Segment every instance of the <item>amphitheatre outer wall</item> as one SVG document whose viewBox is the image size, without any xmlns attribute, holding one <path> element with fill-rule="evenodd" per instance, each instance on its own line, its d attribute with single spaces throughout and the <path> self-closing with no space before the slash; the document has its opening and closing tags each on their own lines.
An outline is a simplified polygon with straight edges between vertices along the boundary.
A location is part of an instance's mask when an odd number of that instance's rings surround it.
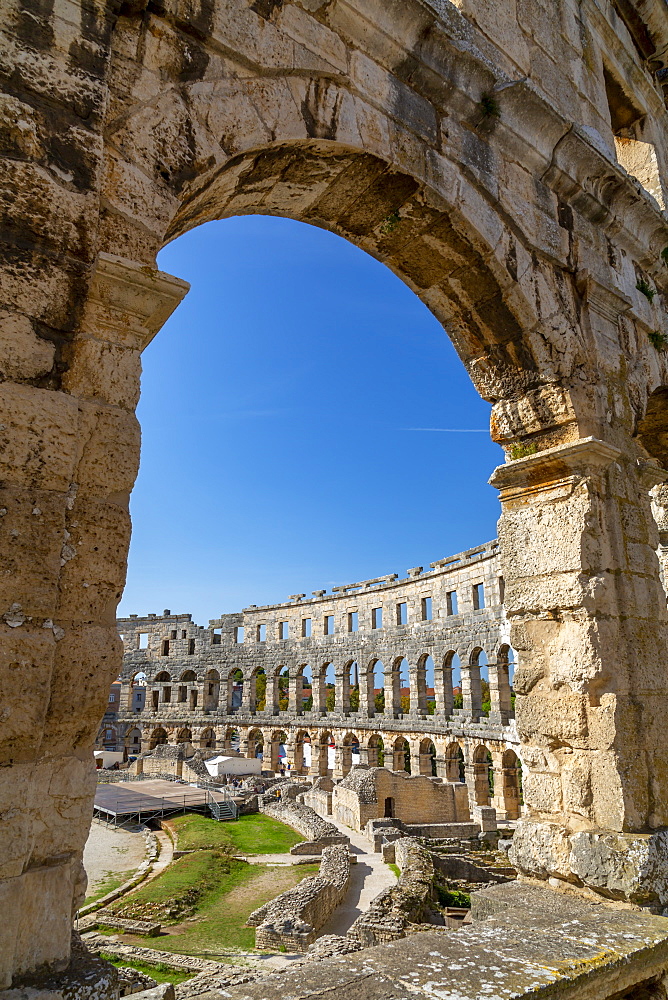
<svg viewBox="0 0 668 1000">
<path fill-rule="evenodd" d="M 291 770 L 318 776 L 328 773 L 328 747 L 331 740 L 336 746 L 333 778 L 345 777 L 352 764 L 352 747 L 359 748 L 360 762 L 375 766 L 382 751 L 387 768 L 404 770 L 408 751 L 411 774 L 432 774 L 456 782 L 465 773 L 472 808 L 494 806 L 501 821 L 519 818 L 518 740 L 511 701 L 509 627 L 500 598 L 503 586 L 496 541 L 434 563 L 426 573 L 420 566 L 410 570 L 407 579 L 390 576 L 337 588 L 331 594 L 294 595 L 288 603 L 248 609 L 210 621 L 208 629 L 194 624 L 189 615 L 135 616 L 117 621 L 125 649 L 118 712 L 107 711 L 97 741 L 136 753 L 149 751 L 161 743 L 192 742 L 196 747 L 230 750 L 233 743 L 252 758 L 262 749 L 266 768 L 279 769 L 278 746 L 284 745 Z M 399 665 L 404 657 L 409 667 L 409 711 L 402 710 Z M 453 661 L 460 660 L 462 708 L 453 708 Z M 303 709 L 304 667 L 308 664 L 312 673 L 312 708 Z M 428 711 L 426 657 L 433 660 L 433 703 Z M 481 670 L 488 673 L 490 708 L 482 712 Z M 357 665 L 359 707 L 351 709 L 352 664 Z M 332 665 L 334 704 L 328 711 L 325 667 Z M 380 675 L 386 709 L 375 708 L 374 686 Z M 266 677 L 266 693 L 258 707 L 256 684 L 260 670 Z M 494 796 L 490 793 L 488 752 L 491 756 Z M 279 692 L 278 677 L 286 672 L 288 686 Z M 304 743 L 311 746 L 310 767 L 305 762 Z M 279 693 L 287 698 L 287 708 L 279 707 Z M 378 660 L 385 672 L 377 674 Z"/>
<path fill-rule="evenodd" d="M 81 857 L 90 819 L 94 781 L 90 751 L 123 653 L 114 622 L 126 572 L 129 495 L 138 469 L 140 353 L 188 291 L 185 283 L 155 268 L 158 249 L 194 225 L 240 213 L 278 214 L 329 228 L 381 260 L 406 282 L 442 322 L 480 394 L 493 404 L 492 432 L 508 459 L 492 476 L 502 502 L 499 541 L 511 646 L 517 651 L 516 722 L 524 768 L 525 810 L 514 839 L 513 858 L 522 871 L 630 899 L 665 898 L 668 814 L 666 632 L 668 621 L 648 492 L 655 486 L 664 519 L 668 378 L 664 201 L 668 130 L 665 97 L 668 7 L 639 0 L 568 0 L 544 5 L 516 0 L 174 0 L 99 4 L 2 0 L 2 323 L 2 544 L 3 548 L 0 899 L 15 918 L 2 928 L 0 987 L 43 968 L 64 969 L 69 961 L 71 918 L 86 889 Z"/>
</svg>

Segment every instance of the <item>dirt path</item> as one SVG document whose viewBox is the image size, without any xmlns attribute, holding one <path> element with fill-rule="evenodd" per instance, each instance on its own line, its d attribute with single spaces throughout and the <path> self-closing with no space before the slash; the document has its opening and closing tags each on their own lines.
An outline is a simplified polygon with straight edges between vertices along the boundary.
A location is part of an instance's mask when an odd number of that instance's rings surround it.
<svg viewBox="0 0 668 1000">
<path fill-rule="evenodd" d="M 117 874 L 134 872 L 144 859 L 146 848 L 144 838 L 141 833 L 106 826 L 93 821 L 84 852 L 84 864 L 88 877 L 88 896 L 92 895 L 109 877 Z"/>
<path fill-rule="evenodd" d="M 331 822 L 344 834 L 349 837 L 351 845 L 351 853 L 357 855 L 357 862 L 351 866 L 351 874 L 349 888 L 343 901 L 334 912 L 327 923 L 318 931 L 318 936 L 329 934 L 345 935 L 359 915 L 367 910 L 373 898 L 385 888 L 395 884 L 397 880 L 395 875 L 383 860 L 382 854 L 373 852 L 372 846 L 362 834 L 334 821 L 333 816 L 327 816 L 326 819 Z"/>
</svg>

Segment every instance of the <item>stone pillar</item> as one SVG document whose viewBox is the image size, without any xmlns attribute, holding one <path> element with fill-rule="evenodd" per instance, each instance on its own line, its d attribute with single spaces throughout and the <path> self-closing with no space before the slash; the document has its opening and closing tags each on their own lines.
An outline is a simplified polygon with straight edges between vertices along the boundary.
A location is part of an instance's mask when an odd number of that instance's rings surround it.
<svg viewBox="0 0 668 1000">
<path fill-rule="evenodd" d="M 518 768 L 516 763 L 504 763 L 503 754 L 493 754 L 494 790 L 491 804 L 496 809 L 497 819 L 503 821 L 515 820 L 519 818 L 521 811 Z"/>
<path fill-rule="evenodd" d="M 132 698 L 133 688 L 132 681 L 128 680 L 123 680 L 121 683 L 121 690 L 119 700 L 119 713 L 128 713 L 132 711 Z"/>
<path fill-rule="evenodd" d="M 313 776 L 326 776 L 328 773 L 328 744 L 317 741 L 312 739 L 311 748 L 312 753 L 311 760 L 310 774 Z"/>
<path fill-rule="evenodd" d="M 349 714 L 350 710 L 350 666 L 345 667 L 337 667 L 335 670 L 335 710 L 338 714 L 345 715 Z"/>
<path fill-rule="evenodd" d="M 240 708 L 240 712 L 245 715 L 250 715 L 254 710 L 254 684 L 251 683 L 251 678 L 244 675 L 242 693 L 242 699 Z"/>
<path fill-rule="evenodd" d="M 401 711 L 400 696 L 400 671 L 391 666 L 385 666 L 384 675 L 384 692 L 385 702 L 384 715 L 389 718 L 396 718 Z"/>
<path fill-rule="evenodd" d="M 314 672 L 312 676 L 313 706 L 312 712 L 316 715 L 321 716 L 326 714 L 326 700 L 325 673 L 324 669 Z"/>
<path fill-rule="evenodd" d="M 409 665 L 410 708 L 410 716 L 425 717 L 427 713 L 426 682 L 426 673 L 424 665 Z"/>
<path fill-rule="evenodd" d="M 359 680 L 360 684 L 359 690 L 360 694 L 359 711 L 360 716 L 366 718 L 372 718 L 375 712 L 374 697 L 374 672 L 368 666 L 365 668 L 360 668 L 360 676 Z"/>
<path fill-rule="evenodd" d="M 511 858 L 521 871 L 541 877 L 556 875 L 626 899 L 649 900 L 667 895 L 658 885 L 658 856 L 665 856 L 665 833 L 657 832 L 668 825 L 668 770 L 665 765 L 665 749 L 668 744 L 668 675 L 665 664 L 668 619 L 656 552 L 658 537 L 650 512 L 648 490 L 657 467 L 636 461 L 637 446 L 617 425 L 615 446 L 591 437 L 554 447 L 498 468 L 490 481 L 501 491 L 502 516 L 498 526 L 505 586 L 505 607 L 511 623 L 511 642 L 519 657 L 514 680 L 517 726 L 522 746 L 525 811 L 514 837 Z M 645 860 L 657 852 L 655 865 Z"/>
<path fill-rule="evenodd" d="M 89 828 L 95 777 L 91 750 L 107 703 L 110 684 L 121 670 L 123 648 L 115 626 L 116 606 L 124 585 L 130 529 L 128 501 L 139 463 L 139 428 L 133 411 L 139 395 L 140 353 L 186 293 L 187 284 L 147 266 L 105 255 L 90 259 L 92 220 L 89 195 L 63 187 L 52 177 L 48 184 L 49 216 L 80 236 L 79 249 L 37 253 L 31 264 L 27 241 L 20 266 L 8 267 L 8 305 L 2 318 L 5 343 L 0 403 L 3 445 L 0 461 L 6 574 L 0 644 L 11 691 L 11 712 L 3 721 L 0 741 L 1 767 L 0 897 L 11 920 L 5 925 L 0 960 L 0 989 L 9 986 L 12 978 L 45 965 L 56 971 L 69 964 L 71 916 L 84 899 L 86 882 L 81 859 Z M 35 899 L 48 920 L 35 919 Z"/>
<path fill-rule="evenodd" d="M 301 715 L 303 712 L 303 676 L 301 672 L 294 674 L 291 670 L 289 681 L 289 693 L 288 712 L 293 715 Z"/>
<path fill-rule="evenodd" d="M 509 679 L 509 663 L 502 660 L 488 665 L 488 671 L 491 705 L 489 715 L 490 722 L 495 722 L 506 725 L 512 716 L 511 689 Z"/>
<path fill-rule="evenodd" d="M 435 713 L 437 717 L 447 718 L 451 717 L 453 712 L 453 704 L 452 667 L 451 663 L 445 664 L 440 667 L 436 664 L 434 673 L 435 699 Z"/>
<path fill-rule="evenodd" d="M 461 665 L 461 682 L 463 702 L 463 707 L 459 713 L 462 718 L 478 722 L 482 713 L 480 666 L 475 664 Z"/>
</svg>

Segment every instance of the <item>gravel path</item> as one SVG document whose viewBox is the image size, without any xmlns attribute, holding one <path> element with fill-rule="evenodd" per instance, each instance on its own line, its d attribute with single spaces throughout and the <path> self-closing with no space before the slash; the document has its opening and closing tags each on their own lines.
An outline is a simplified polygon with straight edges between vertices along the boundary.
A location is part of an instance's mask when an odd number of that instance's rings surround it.
<svg viewBox="0 0 668 1000">
<path fill-rule="evenodd" d="M 145 858 L 145 839 L 140 833 L 105 826 L 94 821 L 84 851 L 84 866 L 88 875 L 88 895 L 92 895 L 96 887 L 111 873 L 133 872 Z"/>
</svg>

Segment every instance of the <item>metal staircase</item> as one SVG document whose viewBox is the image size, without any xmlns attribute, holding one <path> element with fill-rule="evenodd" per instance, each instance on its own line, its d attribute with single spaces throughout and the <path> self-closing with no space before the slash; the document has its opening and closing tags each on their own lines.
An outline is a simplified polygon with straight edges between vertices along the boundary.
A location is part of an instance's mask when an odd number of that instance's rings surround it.
<svg viewBox="0 0 668 1000">
<path fill-rule="evenodd" d="M 218 801 L 209 793 L 207 793 L 207 806 L 212 817 L 218 821 L 236 820 L 238 816 L 238 809 L 235 802 L 229 797 L 228 793 L 225 793 L 225 799 Z"/>
</svg>

